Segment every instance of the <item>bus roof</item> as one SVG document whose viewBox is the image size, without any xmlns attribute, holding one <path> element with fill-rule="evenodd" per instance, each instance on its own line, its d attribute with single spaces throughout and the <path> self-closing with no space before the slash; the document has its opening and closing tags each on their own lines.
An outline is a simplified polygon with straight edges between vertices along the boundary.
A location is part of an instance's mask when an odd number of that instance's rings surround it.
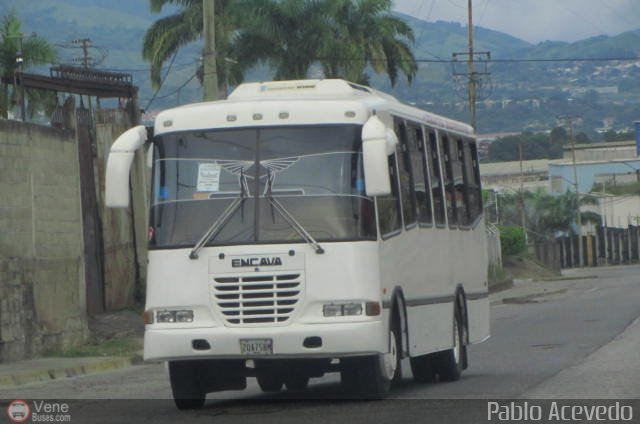
<svg viewBox="0 0 640 424">
<path fill-rule="evenodd" d="M 258 82 L 245 83 L 238 86 L 225 100 L 190 104 L 161 112 L 156 118 L 155 127 L 156 134 L 194 129 L 221 128 L 267 125 L 300 125 L 318 123 L 364 123 L 374 111 L 393 114 L 422 123 L 468 136 L 473 136 L 473 130 L 469 125 L 422 110 L 402 103 L 392 96 L 374 89 L 339 79 L 311 79 L 305 80 Z"/>
</svg>

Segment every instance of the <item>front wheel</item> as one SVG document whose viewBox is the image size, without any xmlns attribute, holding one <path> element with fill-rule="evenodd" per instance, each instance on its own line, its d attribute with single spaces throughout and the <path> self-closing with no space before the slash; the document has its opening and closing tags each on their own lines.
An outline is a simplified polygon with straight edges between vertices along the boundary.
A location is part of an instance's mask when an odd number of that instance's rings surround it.
<svg viewBox="0 0 640 424">
<path fill-rule="evenodd" d="M 300 391 L 305 390 L 308 386 L 309 380 L 310 380 L 309 376 L 305 375 L 295 374 L 297 375 L 290 375 L 286 377 L 284 383 L 287 389 L 291 391 Z"/>
<path fill-rule="evenodd" d="M 284 383 L 283 373 L 279 364 L 275 362 L 264 361 L 256 361 L 256 377 L 258 384 L 263 392 L 276 392 L 280 391 Z"/>
<path fill-rule="evenodd" d="M 389 353 L 365 357 L 349 358 L 342 358 L 340 368 L 341 382 L 345 390 L 359 398 L 370 399 L 382 399 L 386 397 L 390 390 L 392 381 L 400 379 L 398 335 L 396 329 L 398 327 L 392 324 L 389 336 Z"/>
<path fill-rule="evenodd" d="M 201 408 L 204 404 L 206 394 L 202 387 L 200 379 L 199 364 L 194 361 L 169 361 L 169 373 L 172 392 L 175 403 L 178 409 L 182 410 L 197 409 Z"/>
</svg>

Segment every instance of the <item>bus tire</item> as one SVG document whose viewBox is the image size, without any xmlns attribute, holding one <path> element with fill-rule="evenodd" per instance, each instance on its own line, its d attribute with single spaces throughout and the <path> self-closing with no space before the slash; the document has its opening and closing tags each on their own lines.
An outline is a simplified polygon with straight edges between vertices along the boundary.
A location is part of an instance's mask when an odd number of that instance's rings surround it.
<svg viewBox="0 0 640 424">
<path fill-rule="evenodd" d="M 398 339 L 400 334 L 397 331 L 398 326 L 396 322 L 391 322 L 389 338 L 390 344 L 389 349 L 389 353 L 363 357 L 351 358 L 343 358 L 341 361 L 341 382 L 345 390 L 349 393 L 359 398 L 374 400 L 383 399 L 387 396 L 390 390 L 392 382 L 401 378 L 397 376 L 400 374 L 399 366 L 400 358 Z"/>
<path fill-rule="evenodd" d="M 204 404 L 206 394 L 202 387 L 201 383 L 199 379 L 198 363 L 193 361 L 169 361 L 169 368 L 170 383 L 175 404 L 179 410 L 200 409 Z"/>
<path fill-rule="evenodd" d="M 410 360 L 410 364 L 412 373 L 415 381 L 422 383 L 429 383 L 435 381 L 436 373 L 434 365 L 437 359 L 437 354 L 426 354 L 421 356 L 411 357 Z"/>
<path fill-rule="evenodd" d="M 271 393 L 280 391 L 284 383 L 281 367 L 275 364 L 265 364 L 256 360 L 256 378 L 259 386 L 263 392 Z"/>
<path fill-rule="evenodd" d="M 309 381 L 311 377 L 304 375 L 289 375 L 285 380 L 284 384 L 288 390 L 293 391 L 300 391 L 305 390 L 308 386 Z"/>
<path fill-rule="evenodd" d="M 453 332 L 453 338 L 454 346 L 450 349 L 436 353 L 436 370 L 440 381 L 456 381 L 460 379 L 463 365 L 463 325 L 458 308 L 456 307 L 454 311 Z"/>
</svg>

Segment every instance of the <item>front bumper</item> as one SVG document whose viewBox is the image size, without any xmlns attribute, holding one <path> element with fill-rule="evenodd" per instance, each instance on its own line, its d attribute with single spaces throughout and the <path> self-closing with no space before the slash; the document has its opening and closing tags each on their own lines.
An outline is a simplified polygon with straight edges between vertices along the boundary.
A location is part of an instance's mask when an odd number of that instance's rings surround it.
<svg viewBox="0 0 640 424">
<path fill-rule="evenodd" d="M 205 328 L 157 329 L 147 327 L 144 339 L 144 360 L 155 361 L 214 358 L 219 359 L 320 358 L 328 358 L 365 355 L 386 352 L 388 348 L 388 334 L 384 327 L 383 321 L 367 321 L 369 322 L 294 325 L 278 327 L 242 328 L 215 327 Z M 273 355 L 264 355 L 253 357 L 240 354 L 240 339 L 262 339 L 268 338 L 273 339 Z M 308 337 L 321 337 L 322 347 L 308 348 L 303 346 L 303 341 Z M 192 347 L 193 339 L 203 339 L 208 341 L 211 346 L 210 350 L 197 350 Z"/>
</svg>

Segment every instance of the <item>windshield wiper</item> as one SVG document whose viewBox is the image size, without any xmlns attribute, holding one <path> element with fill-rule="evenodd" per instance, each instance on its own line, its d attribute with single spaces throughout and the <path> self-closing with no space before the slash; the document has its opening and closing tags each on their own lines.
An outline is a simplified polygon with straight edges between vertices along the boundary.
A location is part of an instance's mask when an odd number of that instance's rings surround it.
<svg viewBox="0 0 640 424">
<path fill-rule="evenodd" d="M 240 179 L 241 191 L 239 196 L 235 198 L 232 202 L 218 218 L 214 222 L 203 236 L 197 243 L 189 254 L 189 258 L 193 260 L 198 259 L 201 248 L 219 233 L 239 207 L 243 205 L 245 200 L 248 198 L 248 185 L 242 167 L 240 173 Z"/>
<path fill-rule="evenodd" d="M 283 218 L 306 242 L 312 246 L 317 254 L 321 254 L 325 253 L 324 249 L 319 244 L 291 214 L 285 209 L 283 205 L 272 196 L 272 187 L 274 179 L 272 171 L 268 168 L 268 174 L 267 187 L 265 195 L 269 201 L 271 205 Z"/>
</svg>

